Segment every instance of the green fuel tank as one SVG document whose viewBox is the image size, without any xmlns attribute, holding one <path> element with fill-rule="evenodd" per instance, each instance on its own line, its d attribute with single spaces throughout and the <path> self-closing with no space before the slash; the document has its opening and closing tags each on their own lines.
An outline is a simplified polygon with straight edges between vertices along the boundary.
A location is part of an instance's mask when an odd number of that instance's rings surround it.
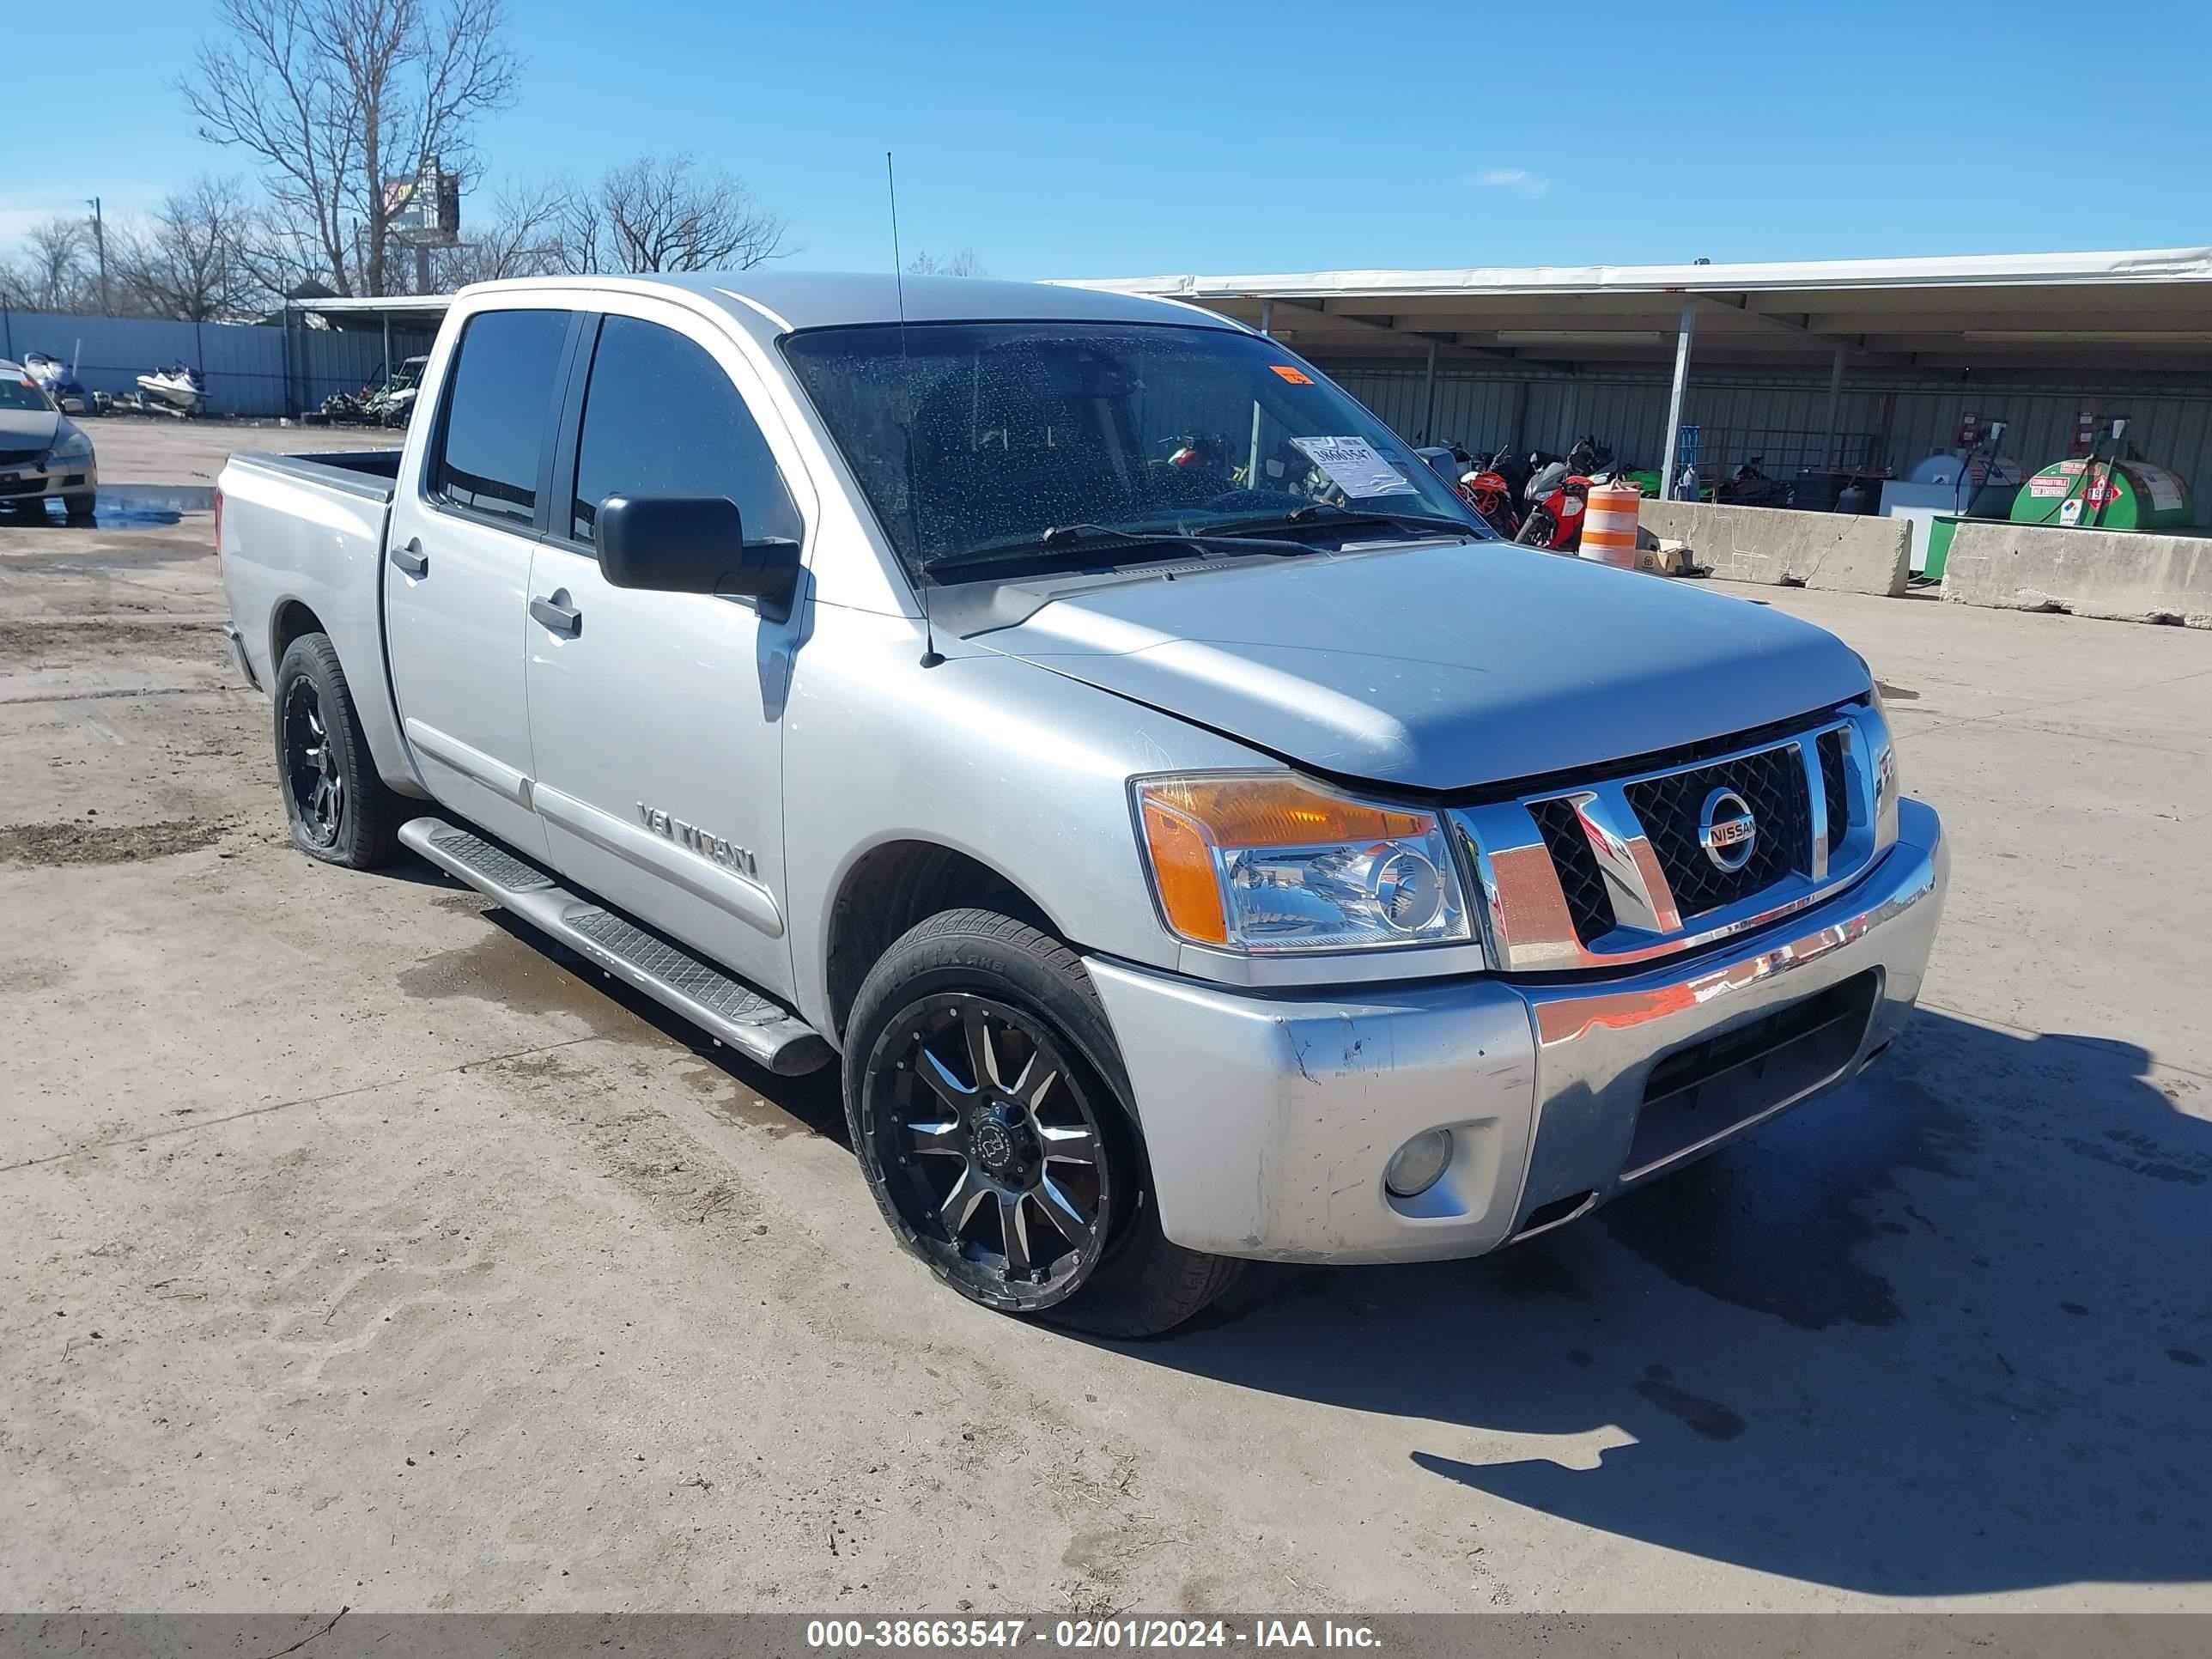
<svg viewBox="0 0 2212 1659">
<path fill-rule="evenodd" d="M 2194 524 L 2194 509 L 2186 482 L 2168 470 L 2138 461 L 2105 462 L 2069 457 L 2042 470 L 2020 489 L 2009 516 L 2013 523 L 2142 531 L 2181 528 Z"/>
</svg>

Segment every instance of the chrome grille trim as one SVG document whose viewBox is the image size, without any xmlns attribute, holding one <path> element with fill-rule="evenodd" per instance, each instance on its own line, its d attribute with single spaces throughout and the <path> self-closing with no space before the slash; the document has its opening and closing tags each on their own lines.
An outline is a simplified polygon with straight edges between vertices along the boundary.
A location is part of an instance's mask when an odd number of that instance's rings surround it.
<svg viewBox="0 0 2212 1659">
<path fill-rule="evenodd" d="M 1880 714 L 1869 704 L 1848 707 L 1836 718 L 1809 723 L 1803 731 L 1697 760 L 1453 811 L 1450 815 L 1474 879 L 1486 959 L 1497 972 L 1552 972 L 1619 968 L 1686 951 L 1753 930 L 1824 900 L 1864 874 L 1895 836 L 1894 804 L 1878 792 L 1892 771 L 1888 733 Z M 1631 804 L 1628 786 L 1706 770 L 1786 750 L 1802 775 L 1808 801 L 1804 845 L 1778 878 L 1760 890 L 1686 922 L 1646 830 Z M 1571 806 L 1605 882 L 1613 925 L 1589 938 L 1591 904 L 1578 899 L 1583 930 L 1533 810 L 1539 802 Z M 1820 758 L 1820 738 L 1833 732 L 1841 740 L 1849 824 L 1831 848 L 1828 787 Z"/>
</svg>

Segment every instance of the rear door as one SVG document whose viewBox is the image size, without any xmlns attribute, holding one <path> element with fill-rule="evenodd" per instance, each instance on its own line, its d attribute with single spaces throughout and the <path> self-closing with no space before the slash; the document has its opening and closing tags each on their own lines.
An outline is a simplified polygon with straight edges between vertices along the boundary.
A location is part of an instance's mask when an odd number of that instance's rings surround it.
<svg viewBox="0 0 2212 1659">
<path fill-rule="evenodd" d="M 611 495 L 726 495 L 739 506 L 746 541 L 805 541 L 805 526 L 791 479 L 805 483 L 787 438 L 772 419 L 764 431 L 757 373 L 719 329 L 686 309 L 647 299 L 609 297 L 609 313 L 577 348 L 581 409 L 558 464 L 554 527 L 538 550 L 532 576 L 527 675 L 537 809 L 545 820 L 552 861 L 579 882 L 771 991 L 788 994 L 790 969 L 782 908 L 781 771 L 784 694 L 806 611 L 803 597 L 788 618 L 764 617 L 752 599 L 614 588 L 603 579 L 591 540 L 599 503 Z"/>
<path fill-rule="evenodd" d="M 434 796 L 459 813 L 539 857 L 546 853 L 543 825 L 529 803 L 532 761 L 524 659 L 531 556 L 546 520 L 546 489 L 569 350 L 582 319 L 567 309 L 488 309 L 466 319 L 442 383 L 422 468 L 399 482 L 386 556 L 386 638 L 403 728 Z"/>
</svg>

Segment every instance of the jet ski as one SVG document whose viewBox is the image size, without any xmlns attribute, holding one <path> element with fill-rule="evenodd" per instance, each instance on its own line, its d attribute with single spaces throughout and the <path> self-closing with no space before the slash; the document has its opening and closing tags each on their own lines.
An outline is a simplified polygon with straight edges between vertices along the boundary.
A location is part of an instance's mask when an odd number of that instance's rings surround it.
<svg viewBox="0 0 2212 1659">
<path fill-rule="evenodd" d="M 207 398 L 204 378 L 200 370 L 180 362 L 137 377 L 137 384 L 144 398 L 181 414 L 189 415 L 200 411 Z"/>
<path fill-rule="evenodd" d="M 33 350 L 25 355 L 22 366 L 29 378 L 53 400 L 61 411 L 70 414 L 88 414 L 94 411 L 94 396 L 82 383 L 69 366 L 50 354 Z"/>
</svg>

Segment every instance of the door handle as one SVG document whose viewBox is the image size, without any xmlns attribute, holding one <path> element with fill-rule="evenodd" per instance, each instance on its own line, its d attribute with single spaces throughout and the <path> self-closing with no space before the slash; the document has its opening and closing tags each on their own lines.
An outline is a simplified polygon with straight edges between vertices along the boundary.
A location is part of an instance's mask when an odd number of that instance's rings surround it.
<svg viewBox="0 0 2212 1659">
<path fill-rule="evenodd" d="M 410 538 L 404 545 L 392 549 L 390 555 L 391 562 L 405 574 L 417 578 L 426 575 L 428 565 L 428 556 L 422 550 L 419 538 Z"/>
<path fill-rule="evenodd" d="M 574 638 L 580 632 L 580 611 L 568 603 L 566 590 L 557 590 L 551 598 L 532 597 L 528 609 L 532 618 L 553 632 Z"/>
</svg>

